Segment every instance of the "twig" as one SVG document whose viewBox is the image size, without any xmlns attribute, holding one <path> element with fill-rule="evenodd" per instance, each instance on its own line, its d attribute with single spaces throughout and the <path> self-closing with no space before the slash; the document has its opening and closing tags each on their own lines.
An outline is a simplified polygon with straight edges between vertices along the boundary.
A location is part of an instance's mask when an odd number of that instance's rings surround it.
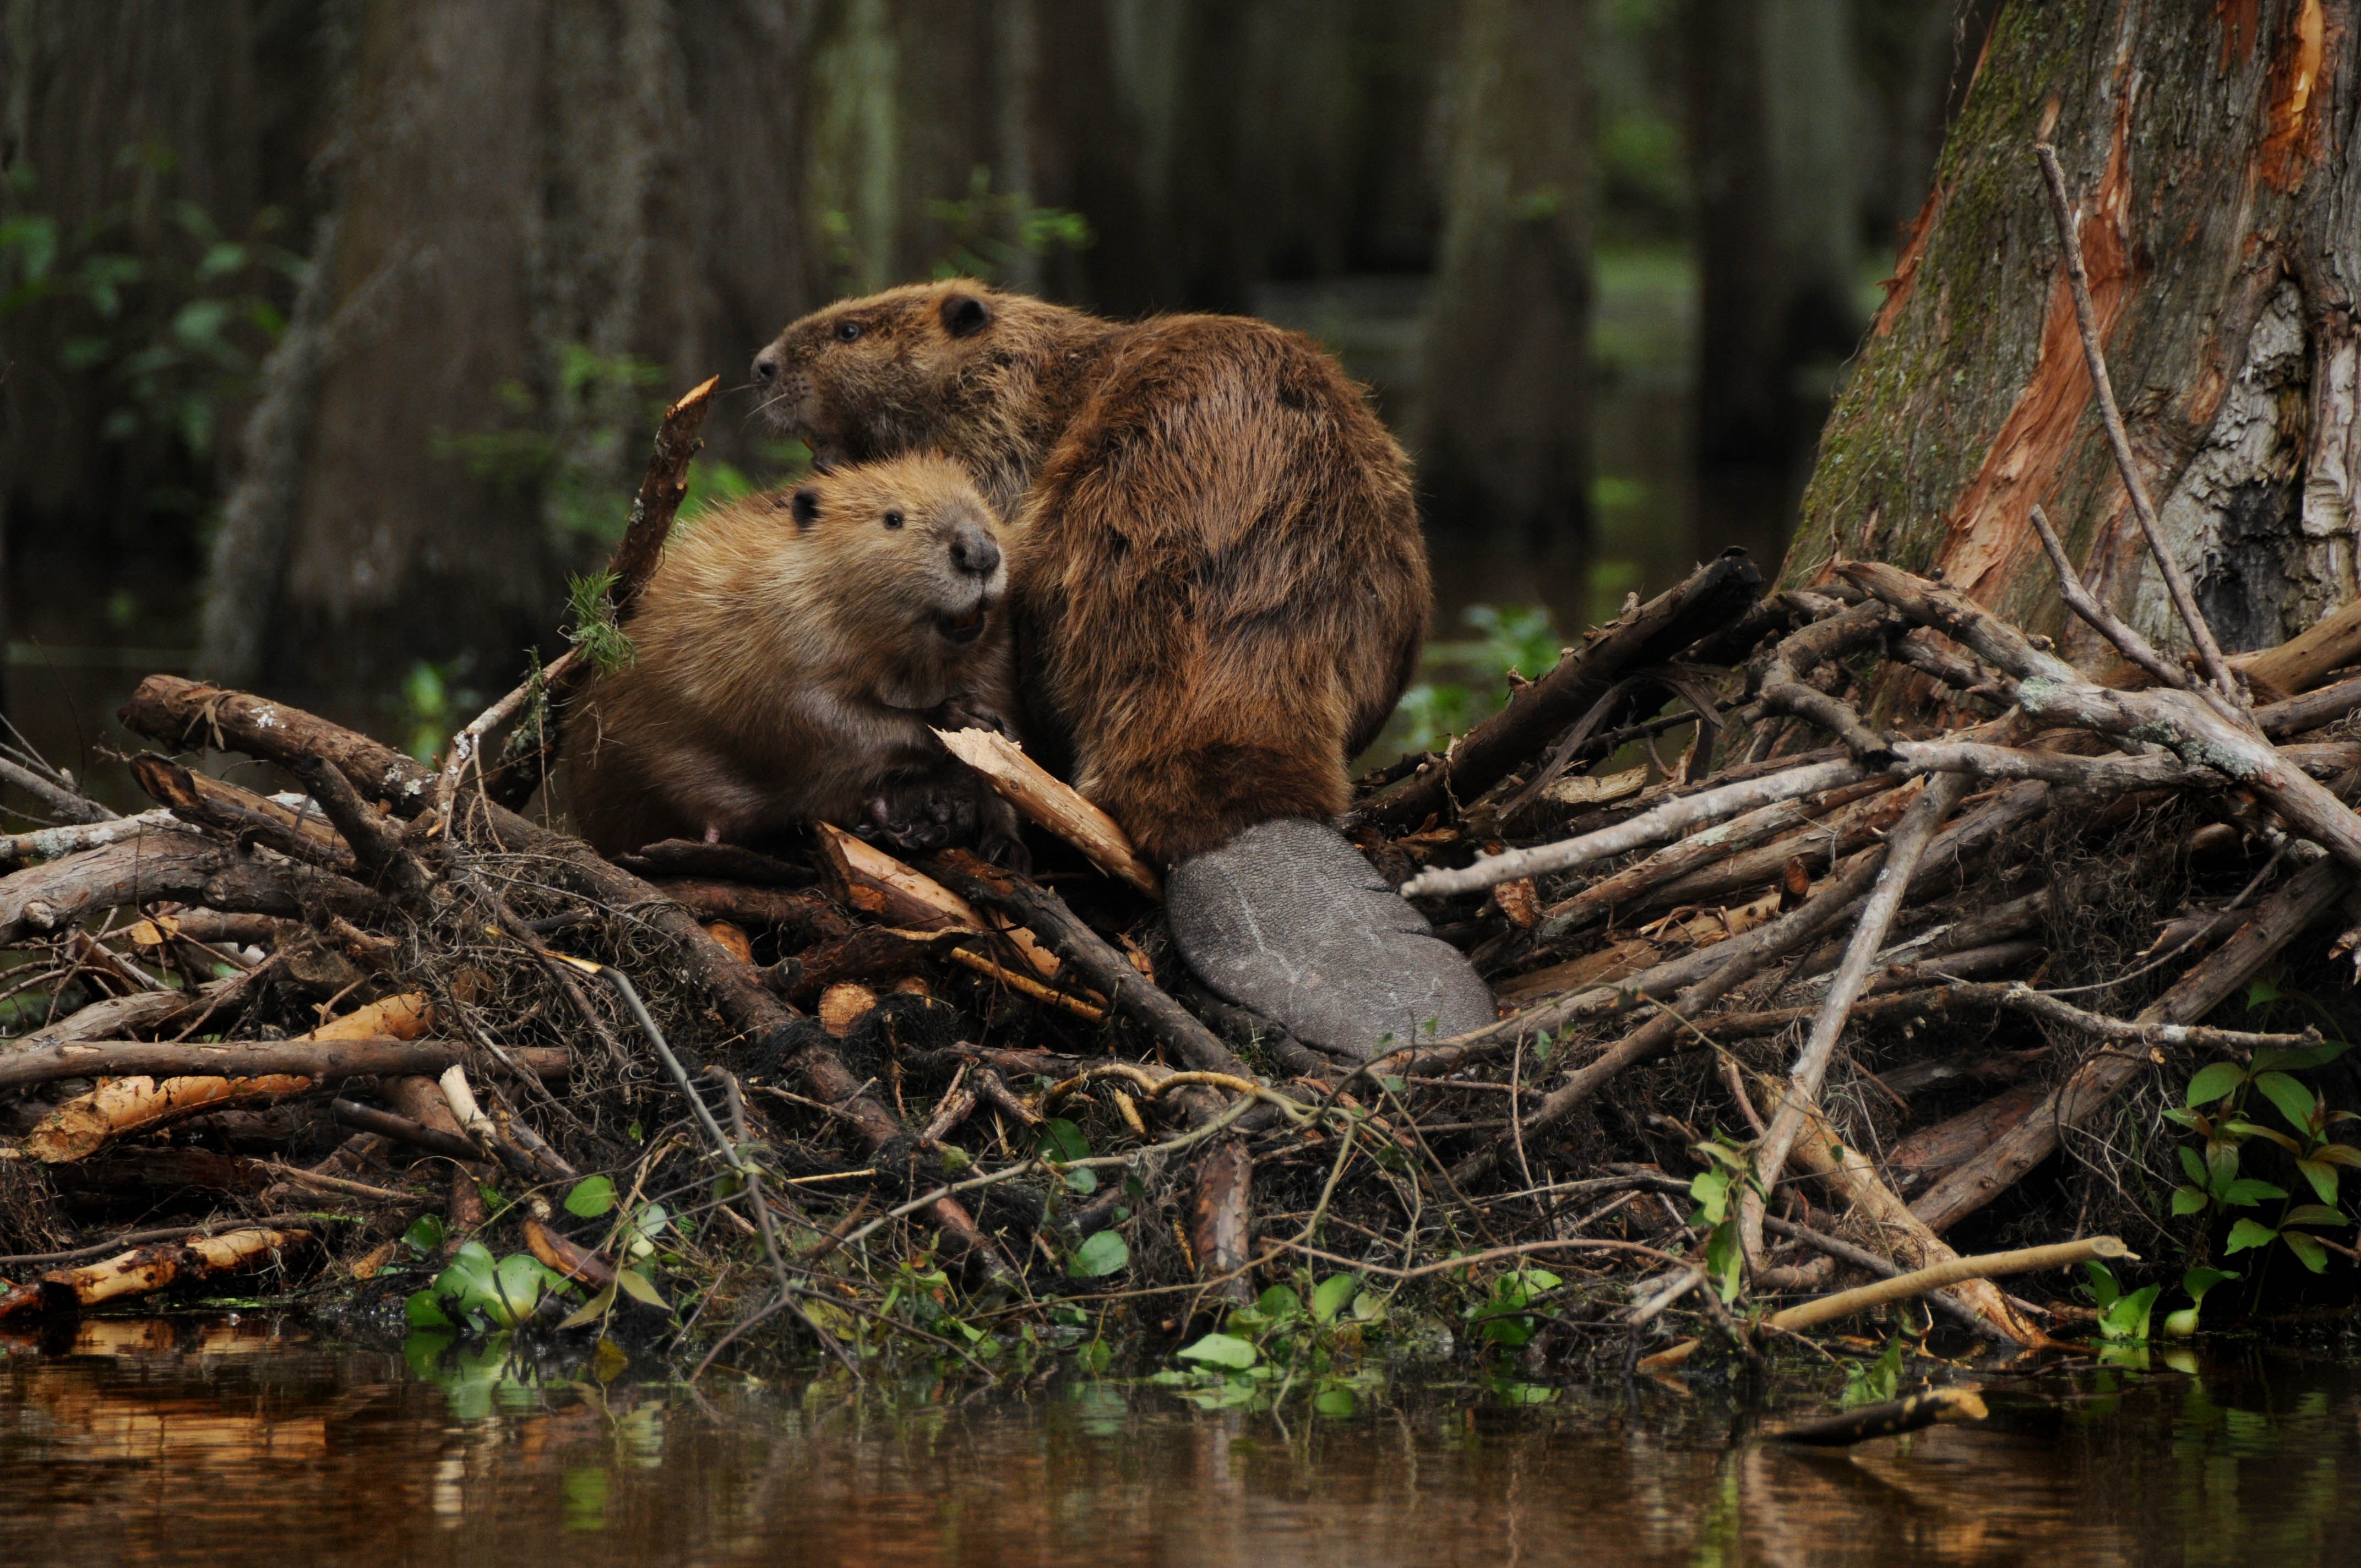
<svg viewBox="0 0 2361 1568">
<path fill-rule="evenodd" d="M 1755 1180 L 1746 1186 L 1741 1205 L 1741 1237 L 1750 1266 L 1763 1267 L 1762 1223 L 1766 1192 L 1775 1186 L 1794 1141 L 1803 1126 L 1806 1108 L 1814 1102 L 1854 1003 L 1867 986 L 1895 914 L 1929 841 L 1967 793 L 1968 780 L 1961 774 L 1945 774 L 1930 782 L 1889 838 L 1885 856 L 1846 952 L 1790 1076 L 1788 1091 L 1753 1155 Z"/>
<path fill-rule="evenodd" d="M 1905 1299 L 1952 1284 L 2070 1266 L 2093 1259 L 2125 1259 L 2132 1256 L 2119 1238 L 2103 1235 L 2054 1245 L 1955 1258 L 1784 1310 L 1766 1320 L 1771 1326 L 1790 1331 L 1805 1329 L 1885 1303 Z"/>
<path fill-rule="evenodd" d="M 2041 507 L 2035 503 L 2028 514 L 2058 576 L 2061 595 L 2070 608 L 2126 657 L 2162 685 L 2177 689 L 2189 690 L 2190 684 L 2184 672 L 2157 651 L 2141 634 L 2122 621 L 2092 596 L 2081 580 Z"/>
<path fill-rule="evenodd" d="M 2045 140 L 2034 149 L 2047 181 L 2052 213 L 2060 236 L 2085 361 L 2113 457 L 2124 481 L 2141 531 L 2179 615 L 2189 630 L 2201 664 L 2219 697 L 2228 702 L 2230 714 L 2239 714 L 2246 705 L 2246 692 L 2232 672 L 2194 598 L 2193 591 L 2162 536 L 2152 499 L 2136 464 L 2102 348 L 2071 200 L 2054 148 Z"/>
<path fill-rule="evenodd" d="M 1766 1215 L 1763 1226 L 1772 1234 L 1794 1241 L 1883 1278 L 1900 1278 L 1905 1272 L 1887 1258 L 1809 1227 Z M 1956 1297 L 1939 1288 L 1931 1288 L 1925 1293 L 1930 1305 L 1969 1328 L 1998 1338 L 1998 1330 Z"/>
</svg>

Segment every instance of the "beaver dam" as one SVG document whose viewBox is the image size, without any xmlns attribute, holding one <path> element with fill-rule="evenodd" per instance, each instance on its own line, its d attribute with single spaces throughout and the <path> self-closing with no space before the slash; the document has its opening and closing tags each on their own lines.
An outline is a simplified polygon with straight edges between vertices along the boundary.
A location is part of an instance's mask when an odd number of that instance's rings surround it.
<svg viewBox="0 0 2361 1568">
<path fill-rule="evenodd" d="M 0 1172 L 0 1315 L 29 1323 L 166 1291 L 320 1302 L 428 1345 L 479 1337 L 689 1372 L 832 1359 L 855 1376 L 912 1358 L 985 1377 L 1050 1350 L 1173 1358 L 1164 1376 L 1214 1402 L 1340 1395 L 1396 1353 L 1735 1367 L 1802 1342 L 1849 1354 L 1881 1320 L 1958 1358 L 2112 1340 L 2192 1331 L 2206 1290 L 2236 1277 L 2208 1319 L 2345 1293 L 2353 1260 L 2334 1009 L 2299 999 L 2356 948 L 2361 609 L 2267 652 L 2224 661 L 2188 605 L 2195 660 L 2171 662 L 2090 601 L 2059 556 L 2062 592 L 2124 657 L 2096 678 L 1941 584 L 1865 560 L 1776 594 L 1734 553 L 1588 635 L 1444 756 L 1415 756 L 1362 780 L 1345 829 L 1496 989 L 1499 1022 L 1455 1037 L 1391 1041 L 1371 1060 L 1330 1057 L 1192 985 L 1164 932 L 1158 878 L 1108 819 L 993 732 L 945 738 L 1030 824 L 1031 876 L 953 850 L 902 857 L 827 827 L 774 853 L 674 839 L 608 860 L 528 808 L 586 673 L 617 654 L 678 501 L 710 383 L 670 411 L 613 570 L 580 607 L 578 643 L 457 735 L 439 770 L 303 711 L 168 675 L 148 678 L 120 717 L 159 749 L 131 760 L 155 809 L 117 817 L 22 747 L 4 765 L 56 824 L 5 841 L 0 919 L 17 1036 L 0 1060 L 11 1115 Z M 1946 1387 L 1843 1418 L 1838 1438 L 1978 1413 L 1973 1392 Z"/>
</svg>

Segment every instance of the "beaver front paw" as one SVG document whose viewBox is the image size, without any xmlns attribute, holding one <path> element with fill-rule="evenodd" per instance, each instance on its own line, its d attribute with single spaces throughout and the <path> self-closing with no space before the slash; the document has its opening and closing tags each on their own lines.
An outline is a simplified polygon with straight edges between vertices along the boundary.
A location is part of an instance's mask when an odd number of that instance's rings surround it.
<svg viewBox="0 0 2361 1568">
<path fill-rule="evenodd" d="M 957 801 L 943 795 L 929 796 L 906 792 L 896 797 L 873 797 L 865 806 L 867 820 L 854 828 L 857 836 L 869 842 L 881 843 L 907 851 L 930 851 L 947 847 L 972 831 L 972 821 L 961 825 Z"/>
<path fill-rule="evenodd" d="M 1022 839 L 1022 821 L 1012 806 L 995 795 L 983 800 L 978 810 L 979 823 L 976 837 L 976 853 L 995 865 L 1020 874 L 1028 874 L 1033 867 L 1030 853 Z"/>
</svg>

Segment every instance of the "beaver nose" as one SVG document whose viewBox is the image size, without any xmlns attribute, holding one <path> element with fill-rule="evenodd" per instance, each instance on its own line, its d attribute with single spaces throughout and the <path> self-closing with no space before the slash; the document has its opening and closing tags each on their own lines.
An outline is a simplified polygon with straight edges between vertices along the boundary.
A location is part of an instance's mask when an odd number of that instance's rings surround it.
<svg viewBox="0 0 2361 1568">
<path fill-rule="evenodd" d="M 768 386 L 775 380 L 781 368 L 781 357 L 776 348 L 773 347 L 762 351 L 753 361 L 753 374 L 759 382 Z"/>
<path fill-rule="evenodd" d="M 1000 565 L 1002 556 L 1000 548 L 989 531 L 972 521 L 962 521 L 955 526 L 951 533 L 950 552 L 954 565 L 961 572 L 981 577 L 988 577 Z"/>
</svg>

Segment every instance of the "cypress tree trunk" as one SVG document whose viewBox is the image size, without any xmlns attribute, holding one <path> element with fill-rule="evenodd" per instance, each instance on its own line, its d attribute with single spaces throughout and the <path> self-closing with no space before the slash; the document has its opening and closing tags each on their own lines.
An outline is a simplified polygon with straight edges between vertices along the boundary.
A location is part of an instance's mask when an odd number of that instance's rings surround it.
<svg viewBox="0 0 2361 1568">
<path fill-rule="evenodd" d="M 2055 635 L 2078 663 L 2104 663 L 2103 645 L 2067 616 L 2027 514 L 2040 503 L 2101 598 L 2161 647 L 2185 647 L 2100 431 L 2033 143 L 2048 135 L 2081 200 L 2080 236 L 2116 392 L 2168 538 L 2224 645 L 2236 651 L 2278 643 L 2354 594 L 2355 485 L 2361 477 L 2361 341 L 2354 312 L 2361 271 L 2361 151 L 2356 146 L 2356 0 L 2235 0 L 2206 7 L 2156 0 L 2012 4 L 2000 16 L 1881 313 L 1828 422 L 1784 576 L 1793 584 L 1819 577 L 1835 550 L 1931 571 L 2027 627 Z"/>
<path fill-rule="evenodd" d="M 1587 442 L 1589 403 L 1589 173 L 1582 8 L 1558 0 L 1467 0 L 1448 108 L 1450 129 L 1441 261 L 1428 324 L 1420 425 L 1421 476 L 1436 522 L 1521 531 L 1538 544 L 1578 539 L 1587 521 Z"/>
</svg>

